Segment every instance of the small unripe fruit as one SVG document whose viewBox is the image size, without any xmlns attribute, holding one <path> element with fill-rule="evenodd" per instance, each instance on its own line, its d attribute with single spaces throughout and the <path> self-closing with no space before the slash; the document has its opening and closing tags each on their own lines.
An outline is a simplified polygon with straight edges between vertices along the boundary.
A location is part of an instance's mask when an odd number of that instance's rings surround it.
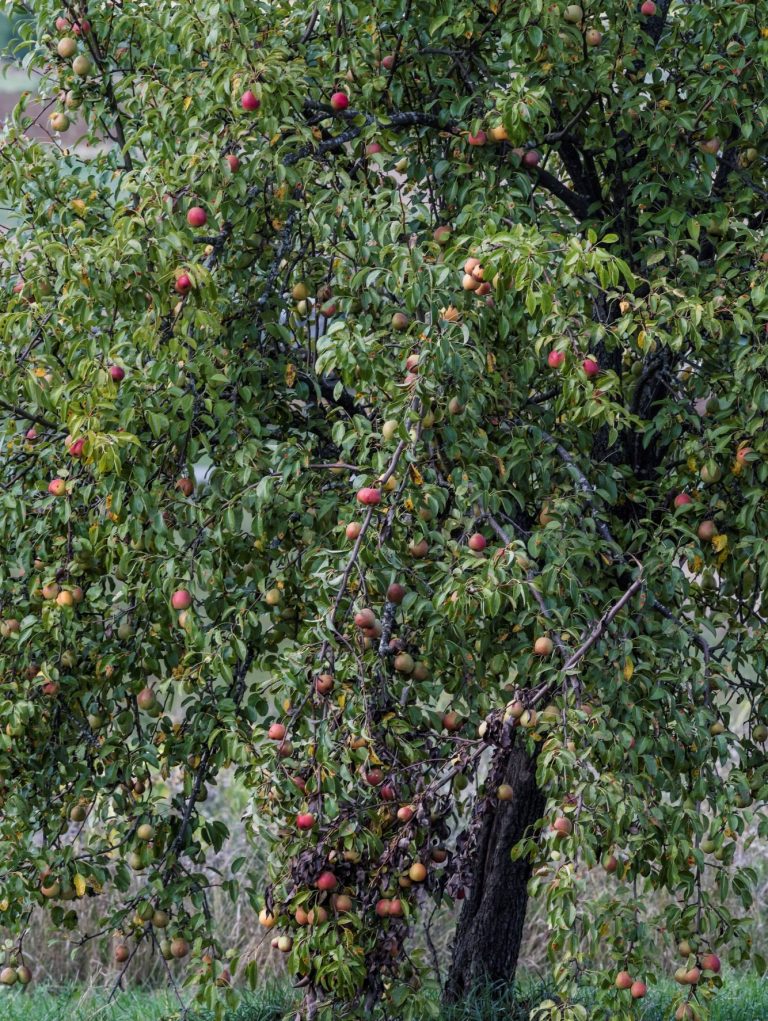
<svg viewBox="0 0 768 1021">
<path fill-rule="evenodd" d="M 415 664 L 413 659 L 409 653 L 400 653 L 394 660 L 394 667 L 399 673 L 412 674 Z"/>
<path fill-rule="evenodd" d="M 63 59 L 68 59 L 74 56 L 77 49 L 77 42 L 69 36 L 64 38 L 60 39 L 57 45 L 57 54 Z"/>
<path fill-rule="evenodd" d="M 497 790 L 497 796 L 500 801 L 511 801 L 514 797 L 514 790 L 512 786 L 508 784 L 501 784 Z"/>
<path fill-rule="evenodd" d="M 154 838 L 155 832 L 154 827 L 149 824 L 142 824 L 137 828 L 136 835 L 138 839 L 145 842 L 149 842 Z"/>
<path fill-rule="evenodd" d="M 405 314 L 401 312 L 397 312 L 392 315 L 391 325 L 394 330 L 400 332 L 407 330 L 410 323 L 409 317 Z"/>
<path fill-rule="evenodd" d="M 90 60 L 85 55 L 80 55 L 73 60 L 72 65 L 72 69 L 75 75 L 79 77 L 85 77 L 90 73 L 92 65 Z"/>
<path fill-rule="evenodd" d="M 427 878 L 427 868 L 420 862 L 414 862 L 410 867 L 408 871 L 408 878 L 413 882 L 421 883 Z"/>
</svg>

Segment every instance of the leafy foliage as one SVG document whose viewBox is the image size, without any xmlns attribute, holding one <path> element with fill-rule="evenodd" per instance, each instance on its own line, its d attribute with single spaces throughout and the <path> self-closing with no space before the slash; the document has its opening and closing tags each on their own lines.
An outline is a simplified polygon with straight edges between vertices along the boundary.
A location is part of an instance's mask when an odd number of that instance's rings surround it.
<svg viewBox="0 0 768 1021">
<path fill-rule="evenodd" d="M 584 1018 L 578 988 L 595 987 L 595 1016 L 638 1017 L 630 995 L 613 987 L 619 969 L 652 982 L 656 941 L 690 939 L 689 972 L 705 949 L 724 946 L 735 964 L 751 956 L 744 920 L 723 907 L 730 889 L 750 908 L 751 872 L 733 865 L 739 847 L 765 832 L 766 648 L 761 599 L 766 583 L 765 69 L 768 31 L 759 3 L 659 4 L 651 15 L 612 0 L 593 6 L 392 0 L 369 3 L 200 0 L 193 4 L 38 3 L 22 13 L 23 59 L 59 118 L 82 117 L 84 146 L 72 151 L 26 139 L 25 100 L 5 130 L 0 195 L 15 216 L 1 243 L 5 278 L 0 366 L 4 474 L 0 499 L 2 907 L 8 929 L 21 935 L 31 909 L 43 903 L 61 928 L 77 933 L 77 900 L 110 884 L 127 895 L 105 926 L 130 948 L 153 939 L 167 958 L 192 956 L 186 974 L 203 1003 L 229 997 L 226 946 L 208 925 L 206 856 L 228 833 L 199 809 L 222 767 L 233 765 L 254 791 L 246 826 L 267 828 L 275 843 L 268 888 L 236 870 L 215 880 L 259 899 L 314 1012 L 370 1009 L 383 996 L 391 1013 L 414 1016 L 413 987 L 431 981 L 428 962 L 404 951 L 410 923 L 434 901 L 462 897 L 468 876 L 466 829 L 478 804 L 506 810 L 484 781 L 488 760 L 525 741 L 551 806 L 541 828 L 513 852 L 536 859 L 531 893 L 547 898 L 556 994 L 534 1017 Z M 702 1017 L 719 979 L 711 970 L 684 990 L 680 1017 Z M 616 882 L 595 904 L 581 896 L 584 872 L 606 859 Z M 670 892 L 660 917 L 646 906 L 647 889 Z"/>
</svg>

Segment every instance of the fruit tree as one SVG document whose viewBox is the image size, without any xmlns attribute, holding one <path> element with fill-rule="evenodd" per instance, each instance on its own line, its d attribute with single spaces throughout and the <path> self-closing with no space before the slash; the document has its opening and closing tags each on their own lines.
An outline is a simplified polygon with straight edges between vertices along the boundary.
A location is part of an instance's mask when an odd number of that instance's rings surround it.
<svg viewBox="0 0 768 1021">
<path fill-rule="evenodd" d="M 149 941 L 209 1000 L 232 996 L 226 934 L 210 931 L 206 858 L 229 834 L 204 801 L 222 770 L 233 770 L 252 794 L 244 825 L 271 841 L 269 875 L 217 877 L 232 897 L 249 896 L 301 990 L 305 1016 L 423 1012 L 412 990 L 438 982 L 415 923 L 452 904 L 458 921 L 443 995 L 456 1000 L 477 982 L 514 976 L 529 896 L 546 904 L 553 996 L 533 1011 L 536 1018 L 587 1018 L 578 993 L 591 987 L 594 1016 L 628 1020 L 663 970 L 658 947 L 676 948 L 679 989 L 668 1016 L 704 1019 L 724 960 L 757 964 L 747 925 L 754 876 L 742 855 L 766 833 L 767 644 L 762 596 L 768 586 L 768 404 L 766 8 L 758 2 L 546 2 L 207 0 L 157 3 L 12 3 L 37 101 L 34 133 L 26 93 L 1 139 L 2 265 L 0 596 L 0 902 L 7 943 L 2 984 L 29 981 L 23 938 L 32 910 L 47 908 L 56 927 L 78 933 L 78 902 L 101 889 L 113 892 L 103 931 L 120 933 L 116 957 L 128 974 L 136 948 Z M 82 143 L 67 149 L 57 133 L 74 126 Z"/>
</svg>

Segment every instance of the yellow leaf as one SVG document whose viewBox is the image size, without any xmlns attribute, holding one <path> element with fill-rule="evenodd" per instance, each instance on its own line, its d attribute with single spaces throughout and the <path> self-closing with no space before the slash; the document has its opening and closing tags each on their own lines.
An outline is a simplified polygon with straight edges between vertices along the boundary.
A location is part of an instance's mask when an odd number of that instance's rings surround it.
<svg viewBox="0 0 768 1021">
<path fill-rule="evenodd" d="M 80 898 L 84 896 L 86 889 L 86 878 L 79 874 L 75 874 L 73 878 L 73 885 L 78 898 Z"/>
<path fill-rule="evenodd" d="M 492 352 L 488 352 L 486 356 L 486 361 L 487 371 L 490 373 L 494 372 L 496 367 L 496 358 Z"/>
<path fill-rule="evenodd" d="M 631 659 L 627 659 L 624 666 L 623 671 L 623 676 L 625 681 L 630 681 L 633 675 L 634 671 L 634 665 Z"/>
<path fill-rule="evenodd" d="M 728 536 L 725 534 L 716 534 L 711 541 L 714 550 L 719 553 L 727 550 L 728 544 Z"/>
<path fill-rule="evenodd" d="M 288 363 L 286 367 L 285 374 L 285 382 L 288 387 L 293 387 L 296 379 L 296 366 L 292 363 Z"/>
<path fill-rule="evenodd" d="M 692 570 L 696 575 L 702 570 L 703 566 L 703 560 L 700 556 L 695 556 L 692 565 Z"/>
<path fill-rule="evenodd" d="M 697 462 L 695 456 L 690 456 L 687 461 L 687 466 L 690 471 L 695 472 L 697 469 Z"/>
<path fill-rule="evenodd" d="M 423 477 L 419 471 L 414 464 L 410 464 L 409 469 L 412 480 L 416 486 L 422 486 L 424 482 Z"/>
<path fill-rule="evenodd" d="M 646 335 L 645 331 L 639 331 L 637 338 L 637 344 L 640 349 L 644 349 L 646 340 Z"/>
</svg>

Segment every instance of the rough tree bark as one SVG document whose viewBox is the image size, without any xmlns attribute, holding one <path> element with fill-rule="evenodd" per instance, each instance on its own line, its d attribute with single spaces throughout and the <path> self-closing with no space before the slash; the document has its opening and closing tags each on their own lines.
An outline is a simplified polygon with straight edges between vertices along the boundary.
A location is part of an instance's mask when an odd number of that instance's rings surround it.
<svg viewBox="0 0 768 1021">
<path fill-rule="evenodd" d="M 510 784 L 515 794 L 511 800 L 503 802 L 491 796 L 485 801 L 470 862 L 472 885 L 463 904 L 454 942 L 452 962 L 445 990 L 447 1001 L 458 1000 L 480 983 L 510 982 L 514 977 L 521 945 L 528 897 L 527 887 L 532 865 L 528 859 L 513 861 L 509 852 L 544 814 L 545 798 L 536 783 L 536 763 L 516 741 L 510 748 L 498 750 L 487 784 L 492 792 L 500 783 Z"/>
</svg>

